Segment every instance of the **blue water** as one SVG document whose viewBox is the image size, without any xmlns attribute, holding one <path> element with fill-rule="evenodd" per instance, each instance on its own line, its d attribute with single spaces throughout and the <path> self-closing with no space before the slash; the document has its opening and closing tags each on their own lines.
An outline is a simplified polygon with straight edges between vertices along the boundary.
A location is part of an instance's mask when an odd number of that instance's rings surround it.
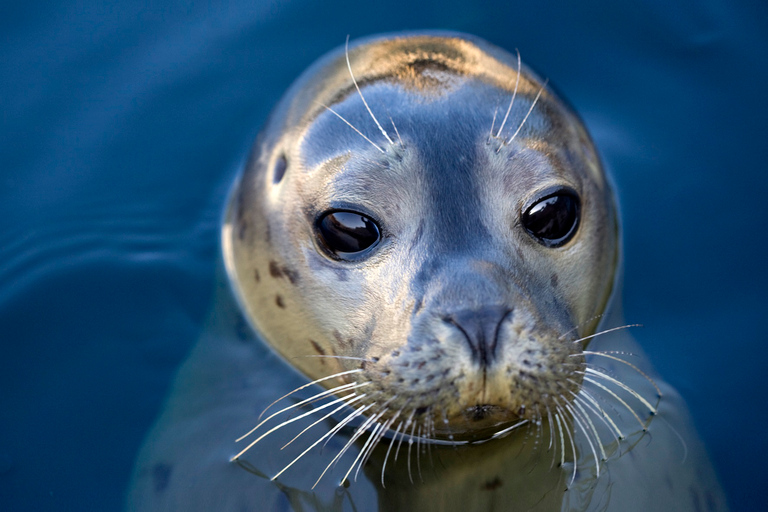
<svg viewBox="0 0 768 512">
<path fill-rule="evenodd" d="M 7 3 L 0 6 L 0 443 L 0 510 L 118 510 L 135 454 L 158 409 L 176 368 L 197 337 L 212 294 L 219 221 L 227 188 L 248 146 L 282 91 L 315 58 L 351 37 L 402 29 L 441 28 L 474 33 L 510 50 L 519 48 L 525 61 L 553 81 L 583 116 L 614 176 L 621 201 L 625 242 L 625 317 L 646 326 L 634 332 L 663 376 L 681 390 L 707 443 L 734 511 L 766 509 L 762 461 L 768 453 L 766 405 L 768 262 L 768 127 L 768 2 L 652 1 L 629 2 L 502 0 L 482 3 L 450 1 L 228 1 L 225 8 L 198 3 L 134 1 L 111 5 L 86 1 Z"/>
</svg>

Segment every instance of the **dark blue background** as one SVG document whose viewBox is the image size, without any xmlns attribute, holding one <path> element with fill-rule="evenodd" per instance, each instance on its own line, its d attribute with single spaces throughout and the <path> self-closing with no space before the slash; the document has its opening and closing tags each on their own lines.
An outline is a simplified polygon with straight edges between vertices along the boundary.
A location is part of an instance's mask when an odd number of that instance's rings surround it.
<svg viewBox="0 0 768 512">
<path fill-rule="evenodd" d="M 214 7 L 206 3 L 126 2 L 114 5 L 84 1 L 0 5 L 0 508 L 6 510 L 113 510 L 119 508 L 136 450 L 160 406 L 174 371 L 195 339 L 211 298 L 219 221 L 227 188 L 246 149 L 283 89 L 315 58 L 351 37 L 401 29 L 440 28 L 471 32 L 510 50 L 519 48 L 525 61 L 552 80 L 582 114 L 615 177 L 623 211 L 625 246 L 625 309 L 627 321 L 646 324 L 635 333 L 664 377 L 681 390 L 711 451 L 734 510 L 764 510 L 763 476 L 766 447 L 767 294 L 768 228 L 768 3 L 761 1 L 511 1 L 240 1 Z"/>
</svg>

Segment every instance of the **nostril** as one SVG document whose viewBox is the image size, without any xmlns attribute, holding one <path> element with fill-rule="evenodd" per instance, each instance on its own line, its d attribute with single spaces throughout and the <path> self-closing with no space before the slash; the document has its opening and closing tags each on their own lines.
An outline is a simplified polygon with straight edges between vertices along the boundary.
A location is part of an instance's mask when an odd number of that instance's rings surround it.
<svg viewBox="0 0 768 512">
<path fill-rule="evenodd" d="M 443 316 L 443 321 L 451 325 L 461 332 L 466 340 L 472 352 L 473 360 L 484 366 L 490 365 L 495 358 L 498 345 L 500 328 L 506 318 L 512 312 L 511 308 L 504 306 L 490 306 L 479 309 L 457 311 L 453 314 Z"/>
</svg>

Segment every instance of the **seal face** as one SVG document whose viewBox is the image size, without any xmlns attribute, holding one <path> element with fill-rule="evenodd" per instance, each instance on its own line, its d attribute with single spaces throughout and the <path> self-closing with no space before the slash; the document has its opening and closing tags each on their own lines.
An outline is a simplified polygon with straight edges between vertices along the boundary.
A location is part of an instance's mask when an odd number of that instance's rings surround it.
<svg viewBox="0 0 768 512">
<path fill-rule="evenodd" d="M 263 339 L 303 373 L 331 389 L 384 430 L 407 430 L 427 438 L 481 439 L 495 436 L 522 421 L 538 421 L 562 414 L 581 389 L 585 368 L 583 351 L 611 295 L 618 258 L 617 218 L 612 193 L 590 138 L 577 116 L 519 59 L 480 40 L 456 36 L 421 35 L 368 40 L 327 55 L 305 73 L 282 99 L 257 143 L 231 200 L 223 236 L 226 265 L 241 304 Z"/>
</svg>

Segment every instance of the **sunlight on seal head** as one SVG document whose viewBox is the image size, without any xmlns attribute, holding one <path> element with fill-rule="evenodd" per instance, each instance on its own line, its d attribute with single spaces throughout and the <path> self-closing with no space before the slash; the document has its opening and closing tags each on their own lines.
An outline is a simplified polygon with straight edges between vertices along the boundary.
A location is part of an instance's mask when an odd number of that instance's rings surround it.
<svg viewBox="0 0 768 512">
<path fill-rule="evenodd" d="M 326 57 L 293 86 L 272 115 L 232 197 L 223 238 L 228 269 L 244 310 L 267 342 L 309 377 L 332 389 L 383 428 L 431 438 L 480 439 L 496 436 L 523 422 L 570 416 L 586 370 L 582 353 L 611 294 L 618 257 L 617 219 L 612 194 L 591 141 L 578 117 L 516 57 L 478 40 L 426 35 L 370 41 Z"/>
<path fill-rule="evenodd" d="M 678 394 L 655 375 L 621 319 L 619 230 L 615 199 L 596 151 L 580 119 L 521 59 L 469 35 L 429 33 L 372 37 L 338 49 L 309 68 L 287 92 L 265 125 L 230 195 L 222 236 L 222 258 L 213 306 L 198 343 L 178 373 L 165 406 L 137 458 L 127 502 L 127 510 L 411 510 L 415 511 L 564 510 L 728 510 L 720 486 Z"/>
</svg>

